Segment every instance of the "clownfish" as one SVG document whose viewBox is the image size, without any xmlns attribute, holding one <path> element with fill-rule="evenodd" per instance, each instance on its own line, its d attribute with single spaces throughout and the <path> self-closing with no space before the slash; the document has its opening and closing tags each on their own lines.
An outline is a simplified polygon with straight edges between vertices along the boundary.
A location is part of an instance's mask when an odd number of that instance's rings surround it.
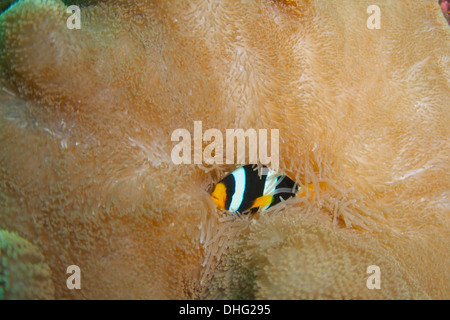
<svg viewBox="0 0 450 320">
<path fill-rule="evenodd" d="M 294 197 L 299 189 L 298 184 L 285 175 L 264 166 L 246 165 L 237 169 L 217 183 L 211 195 L 212 199 L 218 208 L 237 213 L 238 215 L 243 214 L 254 213 L 258 211 L 263 211 L 291 197 Z"/>
</svg>

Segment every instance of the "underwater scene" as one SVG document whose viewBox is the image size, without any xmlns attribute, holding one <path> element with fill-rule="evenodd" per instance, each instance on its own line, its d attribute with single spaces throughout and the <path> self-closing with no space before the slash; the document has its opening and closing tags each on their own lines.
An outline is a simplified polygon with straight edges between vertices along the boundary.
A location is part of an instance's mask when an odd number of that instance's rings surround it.
<svg viewBox="0 0 450 320">
<path fill-rule="evenodd" d="M 450 299 L 450 47 L 449 4 L 447 0 L 152 0 L 0 0 L 0 300 L 138 300 L 371 300 Z M 255 304 L 254 314 L 268 314 L 269 308 Z M 178 314 L 197 314 L 204 311 L 187 307 Z"/>
</svg>

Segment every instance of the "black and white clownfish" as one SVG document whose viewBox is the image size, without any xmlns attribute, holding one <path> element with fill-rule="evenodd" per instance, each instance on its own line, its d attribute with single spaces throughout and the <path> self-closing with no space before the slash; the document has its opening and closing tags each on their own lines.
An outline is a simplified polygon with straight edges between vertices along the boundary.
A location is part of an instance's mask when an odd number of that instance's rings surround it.
<svg viewBox="0 0 450 320">
<path fill-rule="evenodd" d="M 211 195 L 212 198 L 218 209 L 222 209 L 239 214 L 243 214 L 254 213 L 258 211 L 263 211 L 291 197 L 294 197 L 299 189 L 298 184 L 285 175 L 264 166 L 246 165 L 237 169 L 217 183 Z"/>
</svg>

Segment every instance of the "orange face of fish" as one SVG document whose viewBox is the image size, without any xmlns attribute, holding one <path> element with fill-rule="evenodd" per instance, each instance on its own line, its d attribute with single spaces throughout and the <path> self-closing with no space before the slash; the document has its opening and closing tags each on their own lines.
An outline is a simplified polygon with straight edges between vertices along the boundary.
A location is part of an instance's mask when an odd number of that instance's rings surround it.
<svg viewBox="0 0 450 320">
<path fill-rule="evenodd" d="M 226 191 L 226 185 L 225 187 L 224 183 L 218 183 L 215 187 L 214 191 L 212 192 L 211 196 L 218 209 L 223 209 L 225 208 L 226 196 L 227 196 Z"/>
</svg>

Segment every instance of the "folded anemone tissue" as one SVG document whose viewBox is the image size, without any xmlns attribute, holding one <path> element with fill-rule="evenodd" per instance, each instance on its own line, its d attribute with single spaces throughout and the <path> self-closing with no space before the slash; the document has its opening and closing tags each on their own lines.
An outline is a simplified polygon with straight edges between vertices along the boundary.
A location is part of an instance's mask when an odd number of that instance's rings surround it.
<svg viewBox="0 0 450 320">
<path fill-rule="evenodd" d="M 450 29 L 437 1 L 307 0 L 124 0 L 110 1 L 12 0 L 2 2 L 0 18 L 0 290 L 2 299 L 449 299 L 450 198 Z M 234 202 L 242 203 L 254 186 L 267 187 L 230 173 L 251 162 L 272 167 L 258 159 L 248 160 L 252 144 L 246 144 L 244 161 L 224 161 L 226 153 L 215 141 L 240 128 L 248 141 L 252 131 L 278 134 L 266 147 L 279 168 L 269 178 L 289 177 L 292 198 L 258 202 L 268 210 L 262 210 L 253 202 L 251 214 L 236 214 L 217 207 L 211 195 L 217 183 L 228 176 L 234 177 Z M 173 155 L 192 156 L 193 162 L 175 162 Z M 224 201 L 231 195 L 219 188 Z M 201 121 L 201 133 L 193 127 Z M 191 133 L 178 136 L 174 132 Z"/>
</svg>

